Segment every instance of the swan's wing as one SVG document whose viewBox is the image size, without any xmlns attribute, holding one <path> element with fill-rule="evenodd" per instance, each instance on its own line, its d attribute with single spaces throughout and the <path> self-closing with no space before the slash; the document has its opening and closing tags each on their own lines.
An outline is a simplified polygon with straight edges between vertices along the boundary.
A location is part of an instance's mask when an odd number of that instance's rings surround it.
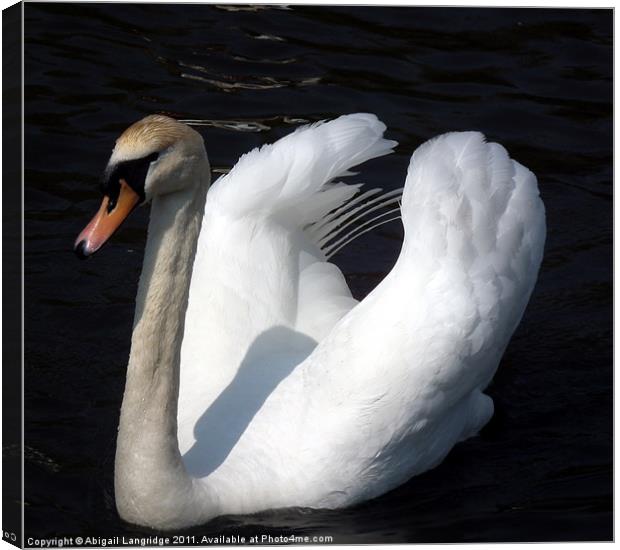
<svg viewBox="0 0 620 550">
<path fill-rule="evenodd" d="M 348 451 L 339 457 L 345 469 L 348 460 L 355 464 L 356 474 L 370 480 L 364 491 L 372 492 L 386 482 L 396 484 L 438 463 L 456 442 L 475 433 L 492 415 L 492 403 L 480 393 L 491 380 L 511 335 L 519 323 L 534 286 L 542 257 L 545 238 L 545 214 L 534 174 L 510 158 L 502 145 L 487 143 L 481 133 L 469 132 L 445 134 L 420 146 L 411 159 L 401 208 L 406 237 L 397 264 L 378 288 L 346 316 L 320 344 L 307 361 L 304 394 L 309 396 L 307 408 L 324 421 L 323 427 L 339 441 L 325 441 L 325 450 L 333 443 Z M 365 457 L 359 462 L 354 455 Z"/>
<path fill-rule="evenodd" d="M 359 113 L 344 116 L 332 121 L 303 127 L 273 144 L 268 145 L 244 155 L 230 173 L 216 182 L 209 193 L 205 222 L 221 215 L 226 219 L 226 232 L 235 223 L 249 236 L 234 241 L 234 253 L 240 262 L 251 256 L 260 267 L 262 278 L 283 282 L 286 288 L 257 285 L 256 277 L 237 278 L 237 283 L 248 284 L 253 309 L 259 301 L 276 314 L 255 326 L 260 329 L 283 323 L 316 340 L 321 339 L 339 318 L 355 304 L 340 270 L 325 259 L 351 222 L 359 221 L 361 209 L 365 215 L 390 206 L 400 199 L 400 191 L 376 195 L 381 190 L 377 188 L 357 196 L 360 185 L 349 185 L 333 180 L 349 175 L 349 169 L 370 159 L 390 153 L 397 143 L 382 138 L 386 126 L 375 115 Z M 212 231 L 212 241 L 218 231 Z M 217 245 L 223 245 L 221 236 Z"/>
<path fill-rule="evenodd" d="M 243 365 L 255 367 L 267 356 L 265 376 L 283 376 L 274 365 L 278 362 L 276 355 L 304 358 L 340 318 L 356 304 L 339 269 L 326 261 L 322 248 L 342 225 L 355 200 L 359 186 L 334 183 L 333 179 L 348 175 L 350 168 L 372 158 L 390 153 L 395 142 L 383 139 L 384 125 L 373 114 L 355 114 L 302 128 L 273 144 L 256 149 L 244 155 L 230 172 L 215 182 L 209 191 L 193 271 L 182 351 L 179 411 L 179 429 L 182 452 L 184 442 L 192 442 L 191 430 L 197 419 L 231 381 Z M 394 202 L 395 198 L 389 195 L 383 202 Z M 287 365 L 296 363 L 287 359 Z"/>
<path fill-rule="evenodd" d="M 492 401 L 481 393 L 492 378 L 504 350 L 523 313 L 536 280 L 545 242 L 545 217 L 534 174 L 510 158 L 502 146 L 486 142 L 479 132 L 445 134 L 422 145 L 412 157 L 403 197 L 402 210 L 405 238 L 399 259 L 387 278 L 366 298 L 341 319 L 306 360 L 277 389 L 248 428 L 235 453 L 239 460 L 248 460 L 248 448 L 257 456 L 253 468 L 260 468 L 261 459 L 275 454 L 274 448 L 258 452 L 266 446 L 259 438 L 288 442 L 278 453 L 281 458 L 276 467 L 292 471 L 287 482 L 305 495 L 300 505 L 338 506 L 375 496 L 436 465 L 456 442 L 476 433 L 492 414 Z M 231 456 L 231 467 L 240 467 Z"/>
</svg>

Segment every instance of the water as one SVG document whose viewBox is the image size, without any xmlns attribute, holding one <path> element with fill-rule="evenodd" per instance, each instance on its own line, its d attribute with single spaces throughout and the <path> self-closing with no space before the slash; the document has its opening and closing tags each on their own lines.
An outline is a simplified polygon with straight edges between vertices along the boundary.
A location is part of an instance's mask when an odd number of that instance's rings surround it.
<svg viewBox="0 0 620 550">
<path fill-rule="evenodd" d="M 610 10 L 440 9 L 387 8 L 64 4 L 26 4 L 25 350 L 26 408 L 26 536 L 106 536 L 149 532 L 123 524 L 115 513 L 112 489 L 113 452 L 148 212 L 139 210 L 104 250 L 89 262 L 77 262 L 71 251 L 71 242 L 98 206 L 98 179 L 118 133 L 135 120 L 153 111 L 206 122 L 202 130 L 215 173 L 228 170 L 242 152 L 285 135 L 298 124 L 356 111 L 374 112 L 389 126 L 388 137 L 401 142 L 395 154 L 366 165 L 363 180 L 390 189 L 402 185 L 410 153 L 424 140 L 448 130 L 477 129 L 506 146 L 513 156 L 537 173 L 548 216 L 548 242 L 538 286 L 489 391 L 495 401 L 496 416 L 480 436 L 456 447 L 440 466 L 384 496 L 351 509 L 336 511 L 284 510 L 242 518 L 222 518 L 188 532 L 198 535 L 241 534 L 332 535 L 336 542 L 411 542 L 609 540 L 612 536 L 612 68 L 612 16 Z M 388 272 L 398 254 L 401 230 L 392 223 L 335 256 L 357 297 L 363 297 Z"/>
</svg>

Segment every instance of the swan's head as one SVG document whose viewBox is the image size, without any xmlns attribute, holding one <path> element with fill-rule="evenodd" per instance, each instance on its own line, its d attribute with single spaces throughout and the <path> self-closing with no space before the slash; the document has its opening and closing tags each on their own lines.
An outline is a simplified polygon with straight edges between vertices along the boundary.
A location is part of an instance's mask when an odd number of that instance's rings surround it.
<svg viewBox="0 0 620 550">
<path fill-rule="evenodd" d="M 117 140 L 105 171 L 102 184 L 103 200 L 98 212 L 76 239 L 74 249 L 77 255 L 83 258 L 90 256 L 104 244 L 134 208 L 149 201 L 154 197 L 169 194 L 200 183 L 195 174 L 196 163 L 207 161 L 202 137 L 190 127 L 171 118 L 160 115 L 149 115 L 126 129 Z"/>
</svg>

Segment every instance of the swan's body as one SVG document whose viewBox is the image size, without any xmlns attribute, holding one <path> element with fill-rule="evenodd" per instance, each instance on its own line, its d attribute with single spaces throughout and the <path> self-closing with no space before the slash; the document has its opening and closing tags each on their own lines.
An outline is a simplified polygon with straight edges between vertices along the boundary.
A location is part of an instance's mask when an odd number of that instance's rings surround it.
<svg viewBox="0 0 620 550">
<path fill-rule="evenodd" d="M 478 132 L 447 134 L 422 145 L 412 158 L 401 203 L 405 237 L 399 260 L 384 281 L 359 304 L 352 298 L 341 272 L 325 259 L 321 238 L 344 218 L 330 222 L 330 212 L 351 200 L 356 187 L 326 184 L 357 164 L 389 152 L 394 143 L 382 139 L 384 127 L 373 115 L 350 115 L 325 124 L 306 128 L 270 146 L 246 155 L 229 174 L 216 182 L 207 195 L 209 164 L 196 133 L 164 117 L 155 117 L 156 127 L 181 132 L 165 155 L 150 165 L 143 194 L 153 202 L 118 437 L 115 484 L 118 511 L 127 521 L 159 528 L 175 528 L 204 522 L 218 515 L 245 513 L 286 506 L 341 507 L 379 495 L 439 463 L 455 443 L 477 433 L 493 414 L 492 400 L 483 394 L 521 317 L 535 283 L 545 240 L 544 210 L 533 174 L 511 159 L 500 145 L 486 143 Z M 134 136 L 119 142 L 111 160 L 144 157 L 156 150 Z M 141 141 L 140 154 L 133 154 L 132 140 Z M 179 168 L 171 169 L 175 154 Z"/>
</svg>

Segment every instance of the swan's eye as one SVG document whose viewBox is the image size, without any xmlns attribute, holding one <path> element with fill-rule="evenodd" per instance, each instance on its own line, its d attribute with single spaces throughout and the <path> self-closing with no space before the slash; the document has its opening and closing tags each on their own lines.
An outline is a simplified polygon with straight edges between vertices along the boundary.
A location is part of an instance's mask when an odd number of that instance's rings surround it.
<svg viewBox="0 0 620 550">
<path fill-rule="evenodd" d="M 139 195 L 141 204 L 145 199 L 145 180 L 151 163 L 158 159 L 160 153 L 152 153 L 152 154 L 138 159 L 134 159 L 118 163 L 107 170 L 101 187 L 102 193 L 110 198 L 107 207 L 109 213 L 115 208 L 120 191 L 120 180 L 122 179 Z"/>
</svg>

